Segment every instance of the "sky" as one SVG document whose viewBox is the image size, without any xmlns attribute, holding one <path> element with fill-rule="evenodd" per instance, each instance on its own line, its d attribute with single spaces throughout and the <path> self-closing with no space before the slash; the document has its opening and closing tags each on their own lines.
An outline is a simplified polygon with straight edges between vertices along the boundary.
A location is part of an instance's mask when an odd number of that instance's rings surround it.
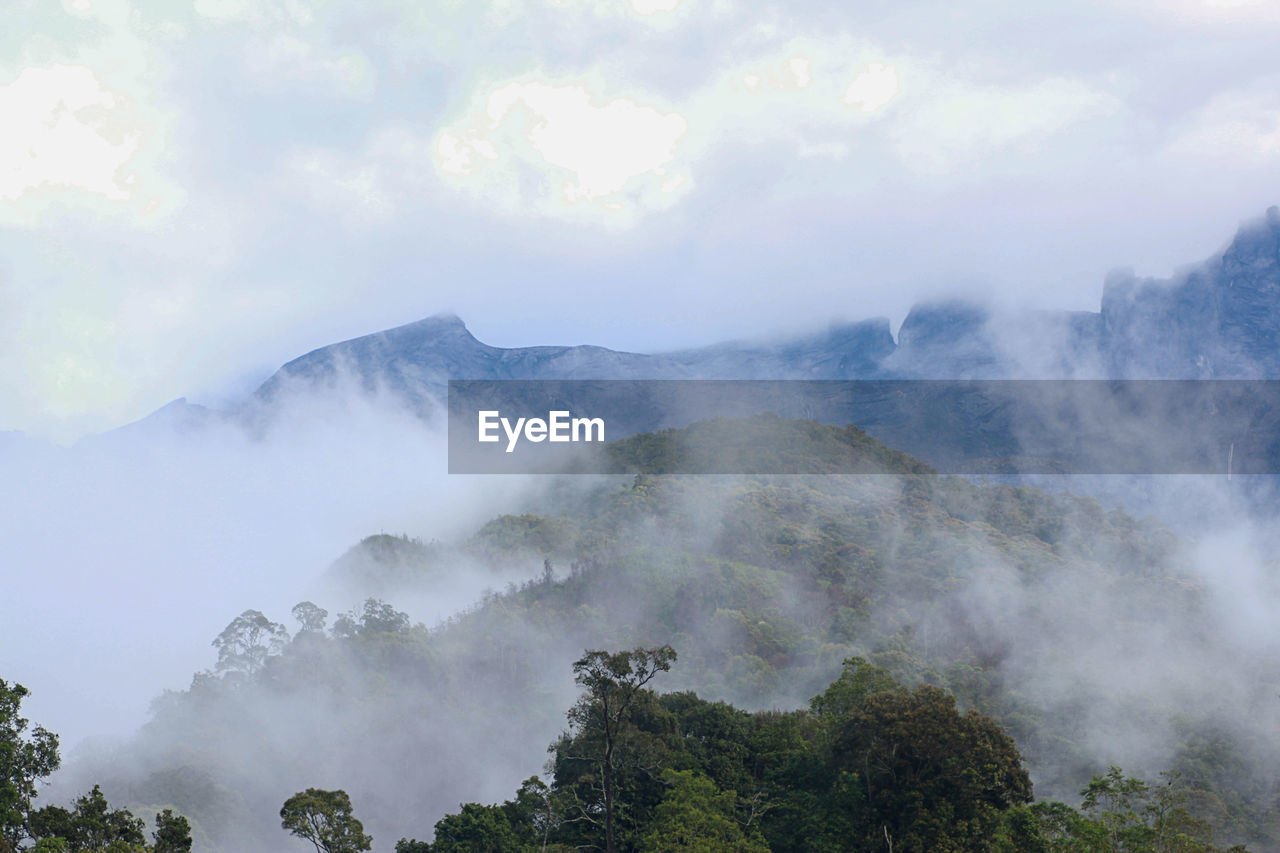
<svg viewBox="0 0 1280 853">
<path fill-rule="evenodd" d="M 590 343 L 642 352 L 818 327 L 837 319 L 889 316 L 896 327 L 915 301 L 963 292 L 1020 306 L 1097 310 L 1104 274 L 1114 266 L 1162 277 L 1223 247 L 1239 224 L 1280 201 L 1280 6 L 1270 0 L 1181 0 L 754 2 L 726 0 L 189 0 L 11 0 L 0 6 L 0 428 L 63 442 L 136 419 L 180 396 L 217 406 L 252 388 L 282 362 L 322 345 L 446 311 L 459 314 L 482 341 L 499 346 Z"/>
</svg>

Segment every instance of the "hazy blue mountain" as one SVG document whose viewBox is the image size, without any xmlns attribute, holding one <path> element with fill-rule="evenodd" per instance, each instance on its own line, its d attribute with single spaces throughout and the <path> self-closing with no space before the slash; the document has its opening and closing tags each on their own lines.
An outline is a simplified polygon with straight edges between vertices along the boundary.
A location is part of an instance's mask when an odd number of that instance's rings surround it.
<svg viewBox="0 0 1280 853">
<path fill-rule="evenodd" d="M 1121 270 L 1107 276 L 1099 312 L 1000 312 L 973 302 L 958 300 L 924 303 L 911 309 L 895 340 L 885 318 L 837 324 L 808 335 L 730 342 L 658 354 L 623 352 L 595 346 L 496 347 L 477 340 L 458 316 L 440 314 L 406 325 L 322 347 L 285 364 L 231 414 L 252 424 L 268 421 L 289 394 L 351 392 L 388 394 L 425 417 L 443 400 L 448 379 L 646 379 L 1083 378 L 1239 378 L 1280 377 L 1280 211 L 1273 207 L 1261 218 L 1243 226 L 1225 250 L 1167 280 L 1141 279 Z M 219 416 L 179 399 L 137 423 L 190 429 Z"/>
<path fill-rule="evenodd" d="M 667 354 L 667 358 L 678 363 L 700 378 L 771 379 L 781 378 L 830 379 L 865 378 L 877 375 L 884 361 L 896 348 L 887 318 L 876 318 L 859 322 L 834 324 L 826 331 L 806 336 L 765 341 L 735 341 Z"/>
<path fill-rule="evenodd" d="M 321 391 L 349 383 L 368 393 L 389 392 L 424 414 L 444 396 L 448 379 L 683 378 L 691 375 L 681 364 L 658 356 L 615 351 L 595 346 L 546 346 L 503 349 L 482 343 L 473 336 L 459 317 L 442 313 L 407 325 L 320 348 L 285 364 L 256 391 L 247 409 L 258 414 L 287 394 Z"/>
<path fill-rule="evenodd" d="M 1102 301 L 1100 345 L 1108 356 L 1110 369 L 1116 375 L 1189 378 L 1280 377 L 1280 210 L 1272 206 L 1262 219 L 1243 227 L 1223 252 L 1167 281 L 1137 278 L 1128 272 L 1114 272 L 1106 282 Z"/>
</svg>

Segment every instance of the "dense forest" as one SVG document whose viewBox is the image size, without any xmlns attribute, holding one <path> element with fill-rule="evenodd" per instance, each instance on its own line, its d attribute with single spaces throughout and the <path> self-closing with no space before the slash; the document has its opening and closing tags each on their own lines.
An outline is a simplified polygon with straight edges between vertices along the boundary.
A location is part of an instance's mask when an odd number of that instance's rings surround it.
<svg viewBox="0 0 1280 853">
<path fill-rule="evenodd" d="M 945 477 L 851 429 L 757 418 L 743 434 L 762 447 L 810 455 L 818 472 L 827 453 L 862 453 L 874 475 L 682 476 L 648 473 L 552 479 L 530 499 L 527 513 L 494 517 L 465 541 L 445 543 L 382 535 L 367 538 L 333 566 L 327 580 L 366 601 L 335 616 L 309 600 L 293 608 L 294 630 L 255 609 L 240 614 L 213 641 L 217 660 L 185 690 L 157 698 L 152 719 L 129 741 L 83 749 L 49 793 L 64 798 L 93 786 L 136 812 L 169 808 L 188 819 L 197 851 L 280 850 L 281 805 L 300 792 L 342 793 L 382 848 L 401 837 L 400 850 L 777 850 L 1210 850 L 1242 843 L 1257 851 L 1280 849 L 1276 728 L 1280 670 L 1274 660 L 1242 658 L 1232 645 L 1182 541 L 1162 526 L 1069 494 Z M 395 602 L 423 595 L 458 571 L 487 573 L 503 589 L 439 625 L 416 624 Z M 610 448 L 619 469 L 653 471 L 687 451 L 689 431 L 630 438 Z"/>
</svg>

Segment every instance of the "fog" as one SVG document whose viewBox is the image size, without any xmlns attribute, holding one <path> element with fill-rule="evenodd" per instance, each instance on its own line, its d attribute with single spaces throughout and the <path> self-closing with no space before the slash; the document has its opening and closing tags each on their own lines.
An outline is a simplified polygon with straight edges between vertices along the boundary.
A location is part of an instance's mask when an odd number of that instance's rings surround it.
<svg viewBox="0 0 1280 853">
<path fill-rule="evenodd" d="M 996 485 L 945 492 L 922 510 L 909 481 L 891 477 L 673 478 L 657 514 L 628 516 L 593 567 L 552 553 L 550 578 L 537 548 L 492 553 L 460 547 L 488 521 L 505 513 L 588 513 L 631 485 L 631 478 L 448 476 L 442 433 L 386 395 L 341 382 L 321 394 L 285 393 L 267 417 L 207 416 L 185 423 L 159 419 L 67 447 L 12 442 L 4 452 L 7 482 L 0 524 L 12 602 L 35 603 L 6 609 L 0 672 L 32 689 L 26 715 L 62 735 L 66 765 L 45 797 L 59 803 L 101 781 L 113 802 L 153 805 L 195 797 L 214 804 L 198 826 L 199 849 L 265 853 L 282 846 L 276 813 L 285 796 L 307 787 L 346 789 L 380 850 L 402 835 L 428 838 L 434 821 L 464 801 L 501 802 L 541 766 L 574 696 L 570 665 L 585 647 L 676 644 L 682 659 L 658 689 L 686 689 L 755 709 L 800 707 L 840 673 L 840 659 L 857 653 L 890 668 L 904 683 L 941 682 L 972 706 L 994 698 L 1032 767 L 1038 795 L 1073 801 L 1081 783 L 1114 763 L 1151 778 L 1180 759 L 1190 732 L 1214 727 L 1246 754 L 1249 779 L 1267 783 L 1278 758 L 1269 738 L 1280 722 L 1275 696 L 1280 630 L 1271 617 L 1280 602 L 1270 517 L 1251 477 L 1043 477 L 1026 479 L 1056 493 L 1096 494 L 1103 502 L 1063 498 L 1063 526 L 1050 545 L 1001 528 L 1008 495 Z M 394 650 L 358 653 L 294 640 L 292 666 L 312 681 L 283 692 L 268 682 L 212 690 L 192 675 L 215 667 L 212 640 L 237 614 L 252 608 L 296 631 L 289 608 L 308 598 L 335 616 L 380 597 L 421 625 L 431 665 L 398 670 Z M 856 541 L 884 556 L 872 571 L 885 591 L 848 631 L 813 648 L 802 665 L 764 669 L 753 605 L 768 611 L 775 630 L 823 633 L 829 607 L 812 588 L 766 565 L 794 562 L 762 535 L 771 516 L 780 512 L 801 549 L 847 519 L 872 521 Z M 328 568 L 362 538 L 379 532 L 405 535 L 433 550 L 430 571 L 375 585 Z M 518 589 L 568 590 L 574 582 L 584 600 L 569 618 L 515 602 Z M 765 566 L 742 590 L 699 601 L 735 560 Z M 670 590 L 695 613 L 673 636 L 656 627 L 670 616 Z M 983 662 L 977 682 L 965 674 L 965 660 Z"/>
<path fill-rule="evenodd" d="M 160 424 L 85 440 L 69 448 L 27 442 L 0 449 L 5 488 L 0 496 L 0 527 L 6 582 L 5 630 L 0 641 L 0 671 L 31 689 L 30 717 L 62 735 L 64 745 L 73 746 L 89 735 L 127 735 L 145 720 L 149 703 L 163 689 L 185 688 L 193 672 L 211 667 L 216 653 L 209 643 L 236 614 L 252 607 L 281 617 L 315 588 L 325 568 L 361 537 L 382 531 L 432 539 L 464 535 L 531 487 L 531 480 L 448 478 L 442 437 L 387 399 L 341 394 L 325 402 L 294 399 L 262 436 L 229 419 L 178 432 Z M 433 623 L 474 601 L 485 587 L 501 586 L 505 579 L 460 577 L 413 616 Z M 355 602 L 327 601 L 334 612 Z"/>
</svg>

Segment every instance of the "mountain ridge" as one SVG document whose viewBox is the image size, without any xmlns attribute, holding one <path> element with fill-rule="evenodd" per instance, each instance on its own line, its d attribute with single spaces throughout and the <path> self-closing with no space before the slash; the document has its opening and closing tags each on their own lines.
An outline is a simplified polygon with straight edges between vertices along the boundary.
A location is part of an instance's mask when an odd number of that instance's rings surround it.
<svg viewBox="0 0 1280 853">
<path fill-rule="evenodd" d="M 184 429 L 219 418 L 259 425 L 269 422 L 289 395 L 355 389 L 366 395 L 387 392 L 417 415 L 429 418 L 446 395 L 448 379 L 826 379 L 1171 378 L 1183 379 L 1280 377 L 1280 209 L 1271 206 L 1262 217 L 1244 223 L 1223 250 L 1164 279 L 1136 277 L 1131 270 L 1115 269 L 1106 277 L 1098 311 L 1024 311 L 1002 314 L 975 300 L 956 298 L 921 302 L 912 307 L 894 339 L 888 319 L 881 317 L 838 323 L 808 334 L 741 339 L 664 352 L 631 352 L 590 345 L 493 346 L 477 339 L 458 315 L 444 313 L 317 348 L 282 365 L 248 397 L 222 413 L 177 400 L 121 430 L 152 422 L 181 422 Z"/>
</svg>

